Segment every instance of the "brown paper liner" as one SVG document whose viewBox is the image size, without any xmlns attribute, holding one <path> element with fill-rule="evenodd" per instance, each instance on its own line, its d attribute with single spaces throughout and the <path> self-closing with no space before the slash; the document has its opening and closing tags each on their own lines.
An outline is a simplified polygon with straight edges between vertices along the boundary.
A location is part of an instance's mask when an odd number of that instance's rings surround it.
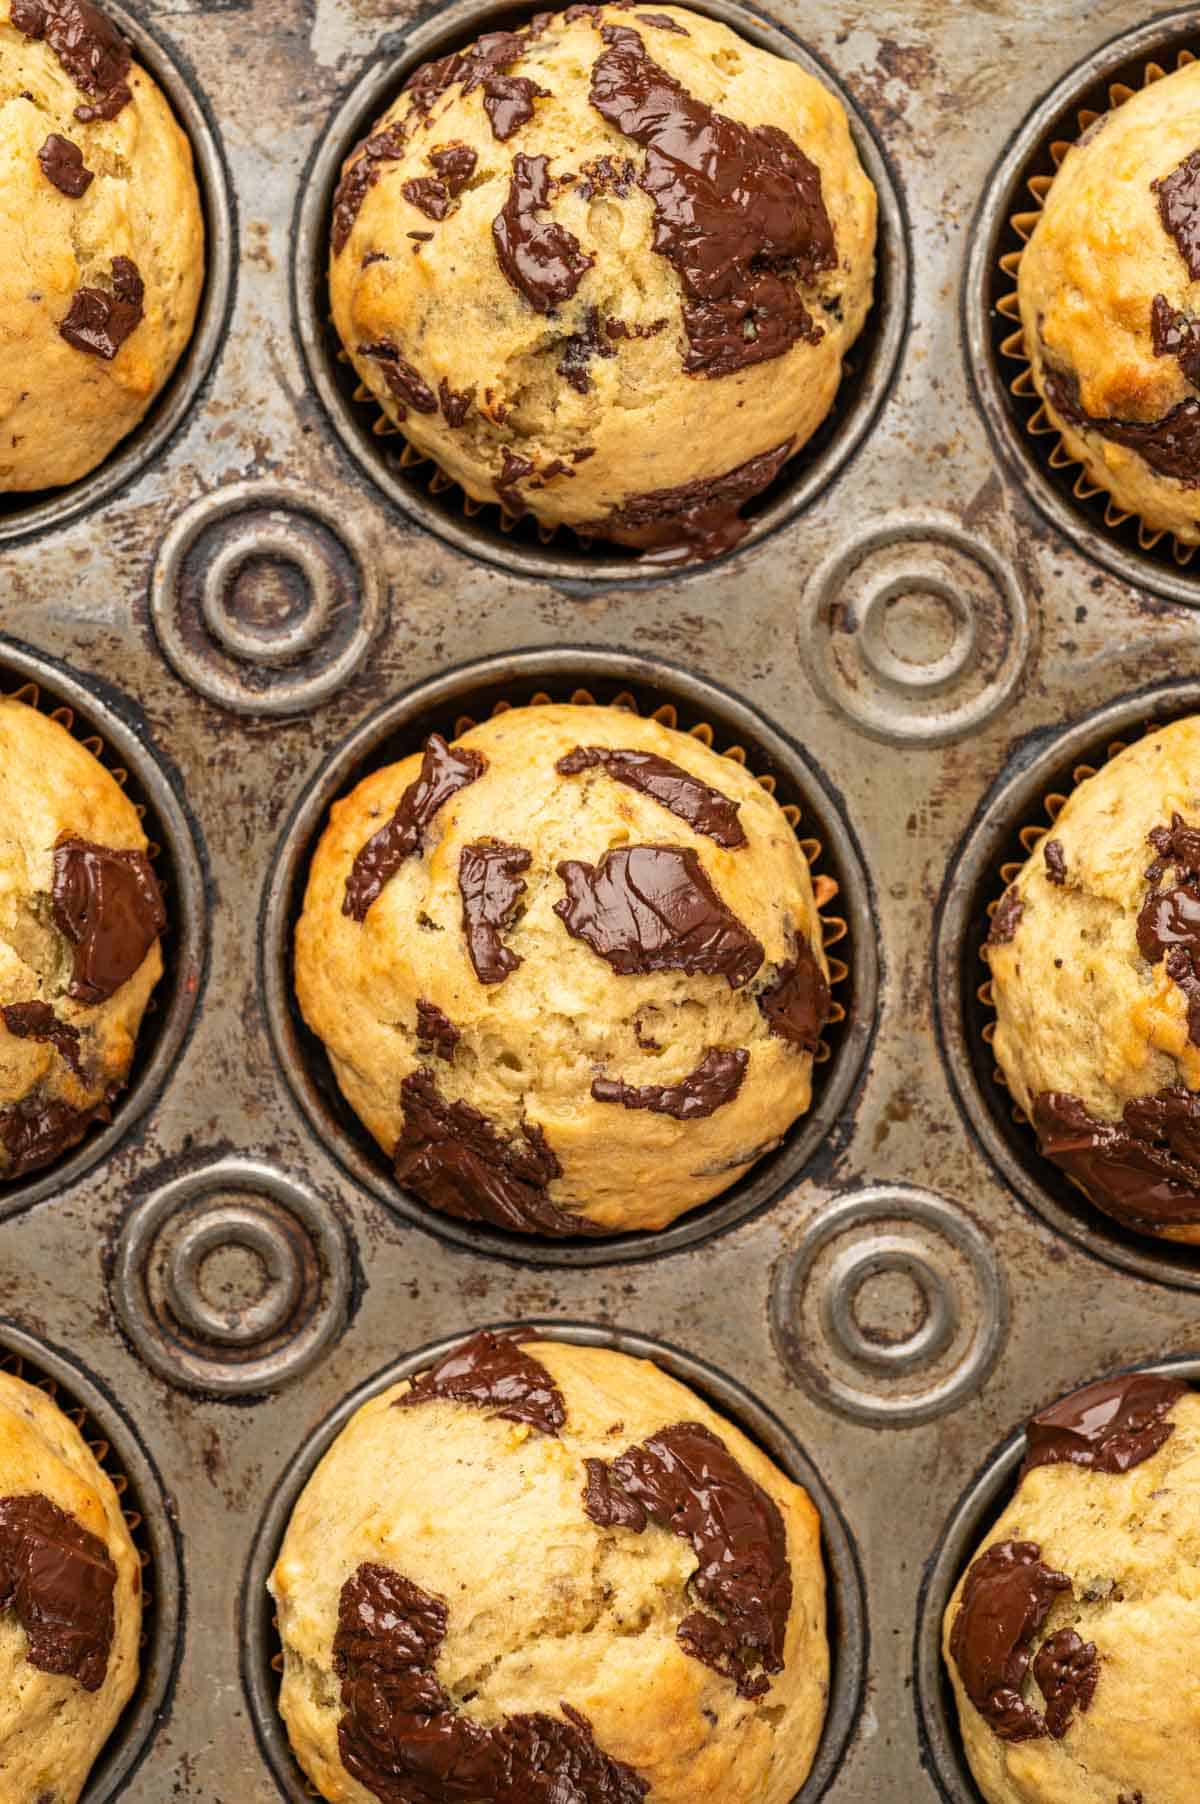
<svg viewBox="0 0 1200 1804">
<path fill-rule="evenodd" d="M 1017 284 L 1022 251 L 1008 251 L 997 260 L 1000 272 L 1010 286 L 995 301 L 996 311 L 1016 327 L 999 345 L 1000 355 L 1021 368 L 1008 384 L 1010 393 L 1019 401 L 1037 403 L 1024 428 L 1035 439 L 1054 439 L 1046 458 L 1053 471 L 1077 470 L 1071 489 L 1076 499 L 1085 503 L 1108 492 L 1102 486 L 1091 481 L 1084 466 L 1068 449 L 1034 385 L 1030 357 L 1020 317 Z M 1184 543 L 1164 529 L 1152 527 L 1109 497 L 1103 515 L 1104 526 L 1113 532 L 1136 520 L 1138 548 L 1149 553 L 1169 538 L 1174 562 L 1183 569 L 1193 562 L 1200 546 Z M 1047 175 L 1034 175 L 1025 182 L 1034 207 L 1010 215 L 1009 224 L 1023 245 L 1031 238 L 1054 178 Z M 1154 60 L 1144 64 L 1142 83 L 1143 89 L 1197 60 L 1192 51 L 1179 50 L 1173 71 Z M 1109 111 L 1115 110 L 1138 91 L 1121 81 L 1109 84 Z M 1048 148 L 1057 171 L 1076 139 L 1054 139 Z M 1082 107 L 1077 114 L 1080 137 L 1102 114 Z"/>
</svg>

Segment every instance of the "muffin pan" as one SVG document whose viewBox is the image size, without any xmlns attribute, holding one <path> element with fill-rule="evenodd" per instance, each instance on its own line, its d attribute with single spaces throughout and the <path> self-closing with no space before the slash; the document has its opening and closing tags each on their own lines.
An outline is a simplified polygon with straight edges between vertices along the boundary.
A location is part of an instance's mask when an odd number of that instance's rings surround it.
<svg viewBox="0 0 1200 1804">
<path fill-rule="evenodd" d="M 123 23 L 193 133 L 210 224 L 204 320 L 184 370 L 140 432 L 86 484 L 0 512 L 0 689 L 37 684 L 43 707 L 67 706 L 145 806 L 171 913 L 166 974 L 115 1119 L 61 1164 L 0 1194 L 0 1338 L 86 1407 L 136 1491 L 153 1562 L 155 1609 L 143 1689 L 92 1778 L 88 1801 L 266 1804 L 302 1795 L 273 1717 L 269 1606 L 258 1588 L 302 1473 L 361 1390 L 416 1366 L 434 1345 L 489 1322 L 527 1320 L 659 1355 L 811 1484 L 825 1520 L 838 1689 L 810 1800 L 977 1804 L 943 1700 L 928 1627 L 1017 1455 L 991 1452 L 1040 1404 L 1104 1372 L 1195 1352 L 1199 1254 L 1125 1236 L 1060 1185 L 992 1082 L 978 946 L 1003 865 L 1074 771 L 1149 724 L 1198 707 L 1196 570 L 1112 533 L 1047 472 L 1013 412 L 992 309 L 997 247 L 1031 158 L 1111 82 L 1200 42 L 1200 6 L 1146 24 L 1132 0 L 1112 0 L 1098 29 L 1063 0 L 977 11 L 849 0 L 831 12 L 778 0 L 771 21 L 723 1 L 708 8 L 758 40 L 809 56 L 846 92 L 883 207 L 879 306 L 830 428 L 761 506 L 745 546 L 717 564 L 668 575 L 597 549 L 511 534 L 382 462 L 369 417 L 344 392 L 324 334 L 318 240 L 341 150 L 412 60 L 497 21 L 495 8 L 464 4 L 421 17 L 345 0 L 143 0 Z M 288 940 L 299 880 L 330 799 L 430 727 L 532 696 L 580 691 L 674 707 L 777 781 L 837 884 L 847 1020 L 832 1031 L 812 1113 L 744 1185 L 662 1234 L 554 1249 L 461 1230 L 405 1196 L 339 1106 L 289 1001 Z"/>
</svg>

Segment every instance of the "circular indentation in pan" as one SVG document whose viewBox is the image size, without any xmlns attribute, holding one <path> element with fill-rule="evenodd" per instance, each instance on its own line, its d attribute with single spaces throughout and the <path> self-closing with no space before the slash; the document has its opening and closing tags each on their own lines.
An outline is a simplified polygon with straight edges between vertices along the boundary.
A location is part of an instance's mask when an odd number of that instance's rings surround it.
<svg viewBox="0 0 1200 1804">
<path fill-rule="evenodd" d="M 1007 309 L 1016 286 L 1012 266 L 1024 242 L 1012 222 L 1014 215 L 1032 219 L 1057 166 L 1053 146 L 1074 142 L 1083 130 L 1079 116 L 1109 111 L 1112 88 L 1138 90 L 1146 83 L 1148 63 L 1173 71 L 1179 51 L 1200 52 L 1200 8 L 1189 7 L 1165 15 L 1100 47 L 1077 65 L 1034 107 L 993 173 L 972 232 L 963 289 L 964 335 L 969 373 L 993 437 L 1041 512 L 1082 551 L 1127 581 L 1185 603 L 1200 603 L 1200 555 L 1182 566 L 1170 534 L 1153 543 L 1134 517 L 1117 526 L 1106 524 L 1107 495 L 1103 492 L 1076 493 L 1080 466 L 1062 460 L 1056 431 L 1031 433 L 1028 427 L 1040 410 L 1040 399 L 1027 381 L 1027 362 L 1016 349 L 1021 323 Z"/>
<path fill-rule="evenodd" d="M 914 1698 L 922 1762 L 946 1804 L 982 1804 L 982 1796 L 973 1779 L 964 1753 L 953 1691 L 941 1652 L 942 1621 L 951 1597 L 977 1547 L 1009 1501 L 1025 1451 L 1025 1432 L 1023 1427 L 1009 1436 L 991 1455 L 958 1500 L 924 1572 L 918 1599 L 913 1652 Z M 1137 1368 L 1195 1382 L 1200 1381 L 1200 1359 L 1164 1361 Z"/>
<path fill-rule="evenodd" d="M 935 934 L 935 997 L 942 1050 L 959 1103 L 992 1162 L 1022 1198 L 1054 1227 L 1088 1252 L 1137 1275 L 1200 1291 L 1200 1248 L 1134 1234 L 1089 1203 L 1057 1167 L 1040 1154 L 1031 1126 L 1014 1114 L 1012 1096 L 995 1077 L 996 1060 L 983 1035 L 994 1017 L 980 993 L 989 973 L 980 953 L 989 925 L 987 908 L 1004 890 L 1001 865 L 1024 863 L 1029 854 L 1021 838 L 1022 829 L 1047 827 L 1046 798 L 1071 792 L 1080 767 L 1100 768 L 1114 748 L 1184 715 L 1200 711 L 1200 683 L 1194 680 L 1152 689 L 1118 700 L 1061 732 L 1040 734 L 1025 742 L 979 807 L 972 825 L 952 858 L 938 909 Z"/>
<path fill-rule="evenodd" d="M 781 1420 L 725 1373 L 674 1346 L 638 1334 L 566 1321 L 548 1320 L 520 1324 L 548 1338 L 578 1345 L 603 1347 L 655 1363 L 671 1376 L 694 1390 L 766 1452 L 791 1479 L 804 1487 L 820 1515 L 826 1576 L 831 1667 L 828 1712 L 813 1768 L 792 1804 L 814 1804 L 826 1792 L 842 1763 L 861 1711 L 869 1645 L 866 1596 L 856 1548 L 838 1505 L 806 1453 Z M 425 1347 L 380 1370 L 348 1396 L 309 1436 L 281 1477 L 256 1533 L 244 1579 L 241 1631 L 242 1676 L 260 1746 L 284 1797 L 296 1804 L 308 1804 L 313 1795 L 291 1753 L 277 1705 L 279 1678 L 273 1662 L 282 1653 L 267 1581 L 275 1563 L 294 1505 L 321 1458 L 358 1409 L 379 1392 L 424 1370 L 464 1338 L 460 1333 Z"/>
<path fill-rule="evenodd" d="M 285 829 L 267 887 L 261 935 L 263 991 L 276 1054 L 308 1120 L 345 1169 L 389 1206 L 458 1245 L 532 1263 L 587 1266 L 651 1257 L 686 1247 L 747 1217 L 798 1176 L 849 1102 L 874 1029 L 877 980 L 876 930 L 867 881 L 854 835 L 828 782 L 800 749 L 752 708 L 706 680 L 666 663 L 594 648 L 563 647 L 502 655 L 452 670 L 395 700 L 362 724 L 317 773 Z M 432 730 L 452 738 L 459 718 L 486 719 L 498 703 L 526 704 L 536 696 L 566 701 L 581 687 L 600 704 L 627 696 L 643 715 L 670 704 L 683 731 L 702 723 L 713 729 L 715 750 L 743 747 L 747 769 L 774 780 L 777 801 L 799 809 L 801 839 L 814 838 L 822 847 L 814 875 L 832 878 L 838 887 L 826 940 L 850 970 L 834 993 L 847 1015 L 824 1035 L 831 1055 L 814 1067 L 813 1103 L 781 1143 L 730 1189 L 663 1230 L 575 1242 L 513 1235 L 453 1219 L 427 1207 L 398 1185 L 382 1153 L 340 1096 L 323 1047 L 302 1021 L 294 996 L 291 947 L 312 857 L 332 804 L 370 771 L 414 753 Z"/>
<path fill-rule="evenodd" d="M 192 148 L 206 231 L 206 275 L 193 333 L 172 375 L 142 421 L 93 472 L 65 488 L 28 494 L 0 494 L 0 544 L 11 543 L 62 525 L 106 501 L 160 456 L 187 416 L 207 376 L 223 337 L 232 298 L 235 247 L 234 208 L 226 167 L 208 108 L 163 41 L 115 0 L 104 0 L 104 10 L 131 44 L 136 61 L 146 69 L 164 93 Z"/>
<path fill-rule="evenodd" d="M 66 1188 L 109 1152 L 153 1102 L 173 1070 L 185 1038 L 203 978 L 206 938 L 206 903 L 203 874 L 193 836 L 173 779 L 149 744 L 128 703 L 116 693 L 10 640 L 0 639 L 0 695 L 18 696 L 60 721 L 107 766 L 142 814 L 144 830 L 155 851 L 153 865 L 164 894 L 169 924 L 160 941 L 165 969 L 152 997 L 140 1030 L 128 1085 L 114 1103 L 111 1122 L 97 1127 L 60 1160 L 15 1182 L 0 1184 L 0 1221 Z"/>
<path fill-rule="evenodd" d="M 483 32 L 519 22 L 531 12 L 501 0 L 461 0 L 441 8 L 401 39 L 392 37 L 328 122 L 301 185 L 293 264 L 293 299 L 298 329 L 312 379 L 341 440 L 382 492 L 411 518 L 461 550 L 524 575 L 560 581 L 665 581 L 667 572 L 641 562 L 626 549 L 593 541 L 586 546 L 565 530 L 544 543 L 531 520 L 512 525 L 490 506 L 466 515 L 462 490 L 439 476 L 431 463 L 406 459 L 403 437 L 381 437 L 373 430 L 381 416 L 374 403 L 356 403 L 357 378 L 349 364 L 338 361 L 340 348 L 331 323 L 327 276 L 332 198 L 344 160 L 399 93 L 412 70 L 470 42 Z M 886 162 L 870 131 L 832 72 L 786 30 L 731 0 L 697 0 L 695 9 L 722 22 L 752 43 L 798 64 L 837 94 L 848 115 L 858 154 L 880 200 L 875 303 L 862 334 L 846 359 L 844 378 L 832 411 L 819 430 L 765 491 L 742 511 L 752 525 L 742 547 L 749 548 L 792 519 L 826 490 L 860 445 L 890 388 L 905 334 L 908 309 L 909 261 L 904 213 Z"/>
<path fill-rule="evenodd" d="M 139 1680 L 133 1696 L 93 1768 L 79 1804 L 105 1804 L 123 1794 L 169 1704 L 181 1647 L 183 1582 L 179 1550 L 171 1527 L 168 1503 L 157 1471 L 131 1424 L 113 1399 L 74 1362 L 10 1322 L 0 1320 L 0 1368 L 46 1391 L 79 1427 L 97 1459 L 116 1486 L 144 1572 L 143 1623 Z"/>
</svg>

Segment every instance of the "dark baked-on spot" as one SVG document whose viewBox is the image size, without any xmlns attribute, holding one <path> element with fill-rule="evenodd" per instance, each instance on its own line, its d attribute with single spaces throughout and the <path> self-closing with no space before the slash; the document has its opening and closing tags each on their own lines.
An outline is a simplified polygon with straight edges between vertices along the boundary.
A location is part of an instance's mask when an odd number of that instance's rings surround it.
<svg viewBox="0 0 1200 1804">
<path fill-rule="evenodd" d="M 734 1099 L 739 1092 L 749 1060 L 749 1053 L 743 1049 L 727 1050 L 709 1047 L 698 1066 L 684 1080 L 668 1085 L 630 1085 L 621 1080 L 598 1078 L 592 1082 L 591 1093 L 596 1101 L 619 1104 L 625 1108 L 665 1114 L 681 1121 L 706 1117 Z"/>
<path fill-rule="evenodd" d="M 385 162 L 399 160 L 404 150 L 407 135 L 398 123 L 381 132 L 374 134 L 358 145 L 344 167 L 333 201 L 331 241 L 335 255 L 340 255 L 347 243 L 367 193 L 379 179 Z"/>
<path fill-rule="evenodd" d="M 1128 1227 L 1155 1230 L 1200 1221 L 1200 1096 L 1178 1085 L 1126 1103 L 1120 1120 L 1107 1122 L 1092 1116 L 1078 1096 L 1057 1092 L 1040 1092 L 1033 1100 L 1033 1123 L 1042 1152 L 1065 1171 L 1101 1209 Z"/>
<path fill-rule="evenodd" d="M 114 119 L 133 96 L 127 82 L 132 60 L 129 46 L 110 20 L 87 0 L 12 0 L 9 17 L 13 26 L 29 38 L 46 42 L 73 83 L 90 99 L 75 109 L 75 117 L 82 122 Z"/>
<path fill-rule="evenodd" d="M 1024 913 L 1024 904 L 1014 885 L 1006 890 L 992 914 L 986 941 L 987 946 L 1006 944 L 1012 941 Z"/>
<path fill-rule="evenodd" d="M 114 1631 L 115 1566 L 104 1542 L 39 1492 L 0 1498 L 0 1610 L 12 1610 L 27 1636 L 27 1661 L 41 1671 L 75 1679 L 86 1692 L 98 1691 L 105 1679 Z"/>
<path fill-rule="evenodd" d="M 1067 878 L 1067 868 L 1064 851 L 1060 841 L 1049 837 L 1043 844 L 1044 863 L 1048 881 L 1059 886 L 1065 885 Z"/>
<path fill-rule="evenodd" d="M 579 529 L 652 554 L 657 562 L 677 564 L 710 559 L 736 548 L 749 530 L 749 523 L 740 517 L 740 508 L 772 482 L 793 449 L 790 440 L 724 474 L 628 497 L 606 516 Z"/>
<path fill-rule="evenodd" d="M 662 756 L 642 751 L 593 746 L 576 748 L 559 759 L 555 767 L 560 775 L 570 776 L 599 767 L 615 780 L 651 798 L 700 833 L 727 849 L 739 848 L 748 843 L 739 818 L 738 803 Z"/>
<path fill-rule="evenodd" d="M 465 846 L 460 854 L 459 879 L 463 925 L 469 956 L 480 983 L 499 984 L 521 964 L 522 960 L 503 943 L 500 931 L 511 923 L 527 886 L 519 874 L 529 868 L 532 853 L 522 848 L 486 840 Z"/>
<path fill-rule="evenodd" d="M 144 317 L 144 283 L 136 264 L 129 257 L 117 256 L 111 262 L 111 288 L 107 290 L 92 286 L 85 286 L 76 291 L 67 314 L 59 326 L 60 334 L 74 349 L 112 361 Z"/>
<path fill-rule="evenodd" d="M 1156 357 L 1174 356 L 1185 378 L 1195 386 L 1200 387 L 1200 321 L 1185 313 L 1174 309 L 1163 294 L 1154 296 L 1151 311 L 1151 330 L 1153 350 Z"/>
<path fill-rule="evenodd" d="M 1090 415 L 1081 405 L 1078 380 L 1076 376 L 1047 371 L 1044 380 L 1046 398 L 1063 419 L 1083 431 L 1091 431 L 1137 452 L 1156 473 L 1179 482 L 1186 488 L 1200 487 L 1200 398 L 1187 397 L 1159 420 L 1144 422 Z"/>
<path fill-rule="evenodd" d="M 160 891 L 147 855 L 138 850 L 116 850 L 73 837 L 61 840 L 54 849 L 51 911 L 54 924 L 74 948 L 73 970 L 67 993 L 75 1000 L 93 1005 L 107 1000 L 137 971 L 168 922 Z"/>
<path fill-rule="evenodd" d="M 1156 1453 L 1173 1433 L 1174 1425 L 1165 1419 L 1176 1402 L 1189 1391 L 1187 1383 L 1149 1373 L 1136 1373 L 1097 1382 L 1077 1391 L 1035 1415 L 1028 1424 L 1022 1476 L 1037 1467 L 1065 1463 L 1108 1474 L 1126 1472 Z"/>
<path fill-rule="evenodd" d="M 568 894 L 554 906 L 570 934 L 583 940 L 621 976 L 673 969 L 724 976 L 734 990 L 749 982 L 763 961 L 764 949 L 719 897 L 692 847 L 637 845 L 609 850 L 596 865 L 567 860 L 556 867 Z"/>
<path fill-rule="evenodd" d="M 442 1357 L 434 1366 L 419 1376 L 393 1407 L 410 1408 L 435 1400 L 452 1400 L 488 1409 L 495 1417 L 526 1424 L 543 1435 L 558 1437 L 567 1418 L 564 1397 L 544 1364 L 525 1351 L 519 1342 L 537 1337 L 522 1331 L 497 1334 L 484 1329 Z"/>
<path fill-rule="evenodd" d="M 9 1167 L 5 1175 L 8 1180 L 14 1180 L 47 1166 L 80 1141 L 94 1122 L 111 1120 L 111 1113 L 108 1098 L 93 1106 L 77 1109 L 62 1101 L 36 1094 L 0 1111 L 0 1138 L 9 1157 Z"/>
<path fill-rule="evenodd" d="M 1200 149 L 1193 152 L 1168 176 L 1151 183 L 1152 190 L 1157 196 L 1159 212 L 1164 229 L 1174 240 L 1193 280 L 1200 280 Z"/>
<path fill-rule="evenodd" d="M 716 1435 L 698 1423 L 683 1423 L 661 1430 L 609 1462 L 588 1458 L 584 1505 L 587 1515 L 601 1527 L 622 1527 L 641 1533 L 651 1521 L 689 1543 L 700 1563 L 688 1587 L 709 1609 L 690 1612 L 678 1626 L 677 1638 L 687 1653 L 734 1682 L 741 1697 L 755 1698 L 769 1691 L 770 1675 L 782 1671 L 792 1589 L 785 1523 L 773 1499 L 754 1481 Z"/>
<path fill-rule="evenodd" d="M 75 1075 L 84 1077 L 79 1052 L 80 1033 L 78 1029 L 58 1018 L 49 1004 L 39 1000 L 4 1005 L 0 1013 L 9 1032 L 18 1038 L 26 1038 L 53 1045 Z"/>
<path fill-rule="evenodd" d="M 489 1799 L 494 1804 L 641 1804 L 650 1787 L 632 1768 L 607 1756 L 597 1745 L 589 1720 L 564 1701 L 561 1719 L 544 1714 L 516 1714 L 486 1726 L 461 1713 L 436 1676 L 435 1665 L 449 1626 L 447 1605 L 390 1567 L 364 1562 L 342 1586 L 333 1652 L 334 1670 L 341 1682 L 340 1756 L 348 1774 L 385 1804 L 432 1804 L 453 1799 Z"/>
<path fill-rule="evenodd" d="M 85 167 L 81 148 L 70 140 L 55 132 L 47 136 L 38 153 L 38 161 L 44 175 L 60 192 L 70 198 L 81 198 L 94 179 L 94 172 Z"/>
<path fill-rule="evenodd" d="M 439 1007 L 424 1000 L 417 1000 L 418 1025 L 417 1030 L 418 1047 L 424 1052 L 434 1053 L 447 1062 L 452 1062 L 457 1045 L 461 1037 L 461 1032 Z"/>
<path fill-rule="evenodd" d="M 550 204 L 551 190 L 547 157 L 518 154 L 514 157 L 507 200 L 491 226 L 498 263 L 508 282 L 540 313 L 547 313 L 573 295 L 583 277 L 594 262 L 594 256 L 584 254 L 575 236 L 557 222 L 536 217 Z"/>
<path fill-rule="evenodd" d="M 413 365 L 404 358 L 397 347 L 389 341 L 384 340 L 358 346 L 359 354 L 370 358 L 380 365 L 389 388 L 400 403 L 397 412 L 400 419 L 406 418 L 408 406 L 423 414 L 430 415 L 438 412 L 438 398 L 425 382 Z"/>
<path fill-rule="evenodd" d="M 427 160 L 436 173 L 432 176 L 415 178 L 404 183 L 402 190 L 407 200 L 436 222 L 444 219 L 474 173 L 478 154 L 469 146 L 460 143 L 441 147 L 431 152 Z"/>
<path fill-rule="evenodd" d="M 1187 999 L 1188 1037 L 1194 1045 L 1200 1045 L 1200 830 L 1189 826 L 1176 812 L 1169 827 L 1155 827 L 1147 837 L 1157 856 L 1145 873 L 1150 887 L 1137 919 L 1137 938 L 1140 951 L 1151 965 L 1165 959 L 1165 970 Z M 1173 865 L 1178 881 L 1170 888 L 1161 887 L 1165 871 Z"/>
<path fill-rule="evenodd" d="M 1034 1676 L 1053 1709 L 1054 1724 L 1023 1696 L 1022 1688 L 1030 1665 L 1032 1644 L 1058 1595 L 1072 1592 L 1071 1578 L 1042 1564 L 1040 1547 L 1034 1542 L 1007 1541 L 993 1544 L 970 1566 L 951 1633 L 950 1651 L 969 1699 L 1002 1741 L 1017 1742 L 1065 1733 L 1074 1706 L 1086 1711 L 1095 1688 L 1096 1648 L 1090 1644 L 1076 1653 L 1056 1635 L 1045 1644 L 1052 1652 L 1034 1666 Z M 1041 1685 L 1044 1677 L 1051 1683 L 1050 1693 Z"/>
<path fill-rule="evenodd" d="M 442 807 L 458 792 L 477 780 L 486 768 L 486 760 L 480 752 L 451 746 L 435 733 L 425 743 L 419 776 L 405 789 L 390 820 L 369 839 L 356 856 L 346 881 L 343 913 L 361 923 L 375 900 L 406 860 L 421 850 L 425 832 Z"/>
<path fill-rule="evenodd" d="M 684 371 L 715 378 L 781 355 L 800 339 L 816 344 L 822 335 L 797 288 L 837 265 L 833 228 L 823 202 L 819 169 L 782 130 L 773 126 L 745 127 L 698 100 L 647 55 L 641 35 L 625 27 L 604 25 L 600 31 L 608 47 L 593 67 L 589 100 L 604 120 L 647 152 L 640 184 L 653 202 L 655 217 L 653 248 L 672 263 L 684 290 L 683 322 L 689 346 Z"/>
<path fill-rule="evenodd" d="M 815 1054 L 819 1045 L 821 1032 L 830 1015 L 832 1000 L 829 984 L 808 941 L 802 938 L 797 938 L 795 958 L 780 967 L 775 979 L 756 996 L 758 1008 L 768 1023 L 770 1032 L 785 1039 L 805 1052 Z"/>
<path fill-rule="evenodd" d="M 405 1078 L 401 1085 L 404 1126 L 393 1157 L 398 1181 L 411 1187 L 429 1206 L 459 1219 L 478 1221 L 512 1231 L 560 1237 L 604 1232 L 585 1218 L 571 1215 L 549 1200 L 548 1183 L 562 1175 L 559 1163 L 541 1128 L 522 1123 L 520 1140 L 507 1141 L 483 1113 L 465 1102 L 451 1102 L 440 1093 L 432 1070 L 422 1067 Z"/>
</svg>

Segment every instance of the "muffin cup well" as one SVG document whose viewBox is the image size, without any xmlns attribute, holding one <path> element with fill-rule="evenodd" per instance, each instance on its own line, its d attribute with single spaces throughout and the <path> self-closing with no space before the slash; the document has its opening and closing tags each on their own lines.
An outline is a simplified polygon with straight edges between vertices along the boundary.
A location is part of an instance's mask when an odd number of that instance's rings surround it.
<svg viewBox="0 0 1200 1804">
<path fill-rule="evenodd" d="M 534 1264 L 586 1266 L 648 1258 L 693 1244 L 753 1214 L 799 1173 L 846 1108 L 873 1030 L 877 958 L 869 894 L 853 836 L 824 781 L 799 750 L 753 710 L 711 684 L 672 666 L 594 649 L 558 648 L 512 654 L 461 667 L 431 681 L 375 715 L 328 761 L 298 806 L 284 834 L 268 884 L 260 941 L 263 958 L 262 986 L 276 1054 L 310 1123 L 342 1165 L 393 1209 L 459 1245 Z M 327 822 L 329 806 L 370 770 L 412 754 L 432 730 L 451 736 L 498 710 L 558 700 L 623 705 L 664 720 L 672 709 L 676 722 L 708 744 L 724 742 L 725 754 L 755 771 L 796 823 L 800 814 L 819 831 L 801 843 L 809 858 L 823 863 L 813 882 L 827 947 L 840 946 L 844 955 L 830 959 L 831 983 L 842 989 L 815 1062 L 813 1103 L 776 1148 L 726 1190 L 662 1230 L 560 1240 L 504 1232 L 442 1215 L 400 1188 L 384 1155 L 340 1096 L 323 1046 L 304 1024 L 295 1001 L 291 951 L 312 852 Z"/>
</svg>

